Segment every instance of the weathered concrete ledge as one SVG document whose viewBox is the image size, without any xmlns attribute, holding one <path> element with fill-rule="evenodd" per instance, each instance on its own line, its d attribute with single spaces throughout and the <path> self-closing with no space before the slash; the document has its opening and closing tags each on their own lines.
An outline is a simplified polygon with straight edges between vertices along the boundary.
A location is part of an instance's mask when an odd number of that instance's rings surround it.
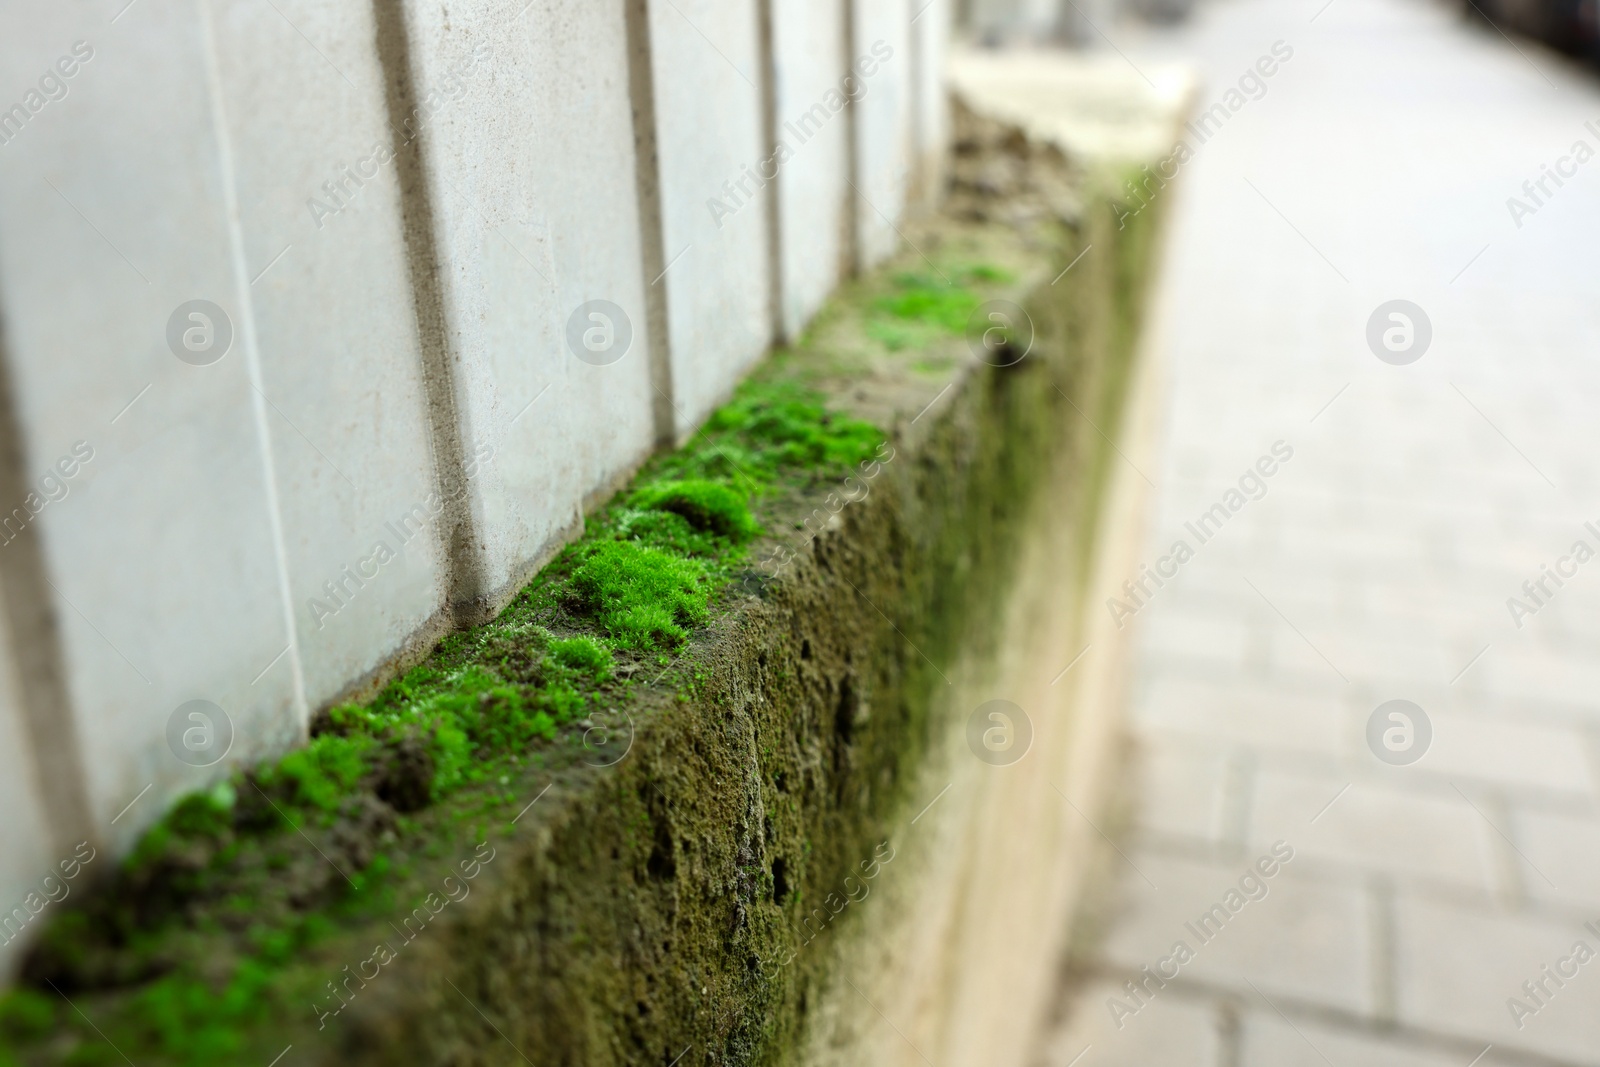
<svg viewBox="0 0 1600 1067">
<path fill-rule="evenodd" d="M 1152 249 L 1153 215 L 1119 233 L 1110 203 L 1089 193 L 1075 227 L 1060 227 L 1025 196 L 1017 226 L 932 220 L 908 233 L 933 263 L 910 251 L 890 270 L 929 271 L 964 261 L 998 265 L 1016 275 L 1010 298 L 1027 309 L 1036 333 L 1026 358 L 1007 368 L 976 361 L 965 338 L 942 338 L 896 358 L 864 339 L 861 309 L 881 277 L 844 296 L 803 347 L 768 372 L 802 375 L 821 385 L 833 404 L 890 430 L 890 449 L 870 477 L 779 502 L 762 517 L 773 536 L 754 555 L 788 563 L 774 576 L 756 572 L 689 654 L 695 694 L 642 715 L 629 756 L 612 768 L 567 770 L 546 794 L 537 775 L 522 792 L 542 797 L 509 837 L 493 842 L 502 857 L 456 920 L 416 947 L 404 970 L 354 1004 L 323 1062 L 558 1063 L 770 1063 L 1021 1062 L 1061 943 L 1085 827 L 1058 790 L 1092 812 L 1114 695 L 1052 685 L 1081 649 L 1080 606 L 1125 407 L 1140 296 Z M 965 743 L 974 710 L 989 697 L 1013 699 L 1032 722 L 1032 751 L 1011 767 L 981 763 Z M 1079 668 L 1102 685 L 1115 676 L 1115 648 Z M 1050 282 L 1090 244 L 1100 250 L 1057 285 Z"/>
<path fill-rule="evenodd" d="M 630 699 L 434 821 L 405 893 L 320 939 L 263 993 L 271 1008 L 241 1030 L 225 1056 L 140 1049 L 139 1063 L 202 1062 L 331 1064 L 1022 1063 L 1043 1013 L 1101 789 L 1121 656 L 1114 634 L 1093 633 L 1081 607 L 1105 564 L 1095 549 L 1137 506 L 1114 442 L 1126 439 L 1138 316 L 1160 211 L 1125 219 L 1058 154 L 1009 129 L 966 116 L 958 135 L 953 212 L 906 227 L 911 250 L 840 295 L 795 350 L 777 354 L 756 375 L 820 389 L 831 408 L 881 426 L 887 443 L 845 483 L 788 485 L 755 501 L 765 533 L 704 627 Z M 903 326 L 877 312 L 902 297 L 904 273 L 972 284 L 1000 305 L 975 311 L 977 344 L 920 311 Z M 49 1034 L 27 1043 L 23 1062 L 120 1062 L 120 1051 Z M 989 700 L 1010 701 L 1005 720 L 989 718 Z"/>
</svg>

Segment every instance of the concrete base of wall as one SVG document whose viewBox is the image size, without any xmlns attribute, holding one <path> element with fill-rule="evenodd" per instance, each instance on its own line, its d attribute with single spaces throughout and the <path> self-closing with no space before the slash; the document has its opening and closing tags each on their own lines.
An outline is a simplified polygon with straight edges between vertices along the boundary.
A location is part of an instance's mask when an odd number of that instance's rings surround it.
<svg viewBox="0 0 1600 1067">
<path fill-rule="evenodd" d="M 1086 454 L 1064 442 L 1065 461 L 1042 491 L 1038 510 L 1015 547 L 1015 571 L 1002 596 L 996 640 L 946 668 L 953 684 L 935 697 L 944 732 L 930 751 L 894 835 L 897 861 L 836 951 L 802 1062 L 818 1065 L 1029 1065 L 1051 1005 L 1068 934 L 1107 815 L 1103 809 L 1121 764 L 1117 751 L 1130 647 L 1103 607 L 1126 576 L 1136 573 L 1148 486 L 1144 479 L 1157 414 L 1153 369 L 1139 361 L 1127 387 L 1122 430 L 1101 423 L 1117 444 L 1099 479 L 1079 466 Z M 976 759 L 966 740 L 974 710 L 998 698 L 1022 707 L 1034 732 L 1029 752 L 1013 765 L 993 766 Z M 1089 429 L 1086 413 L 1066 408 L 1065 438 Z"/>
</svg>

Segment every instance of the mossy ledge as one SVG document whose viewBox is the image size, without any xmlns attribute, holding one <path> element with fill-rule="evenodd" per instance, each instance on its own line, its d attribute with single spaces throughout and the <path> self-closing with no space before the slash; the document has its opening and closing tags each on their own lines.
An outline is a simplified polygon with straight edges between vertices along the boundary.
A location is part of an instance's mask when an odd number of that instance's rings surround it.
<svg viewBox="0 0 1600 1067">
<path fill-rule="evenodd" d="M 910 785 L 944 724 L 932 718 L 945 664 L 983 655 L 1011 575 L 1012 551 L 1044 488 L 1070 468 L 1080 525 L 1072 543 L 1086 546 L 1121 411 L 1154 215 L 1119 231 L 1109 202 L 1091 196 L 1077 219 L 929 219 L 912 230 L 918 251 L 847 287 L 793 350 L 775 354 L 683 448 L 653 460 L 493 622 L 452 636 L 371 702 L 324 712 L 310 745 L 180 802 L 105 882 L 57 914 L 0 1011 L 0 1064 L 266 1065 L 291 1048 L 294 1064 L 669 1064 L 691 1047 L 706 1064 L 794 1064 L 834 954 L 795 951 L 807 937 L 800 920 L 892 846 L 910 814 Z M 961 328 L 982 299 L 1026 305 L 1036 334 L 1027 358 L 1003 368 L 976 361 Z M 1049 281 L 1092 242 L 1101 254 L 1056 286 Z"/>
</svg>

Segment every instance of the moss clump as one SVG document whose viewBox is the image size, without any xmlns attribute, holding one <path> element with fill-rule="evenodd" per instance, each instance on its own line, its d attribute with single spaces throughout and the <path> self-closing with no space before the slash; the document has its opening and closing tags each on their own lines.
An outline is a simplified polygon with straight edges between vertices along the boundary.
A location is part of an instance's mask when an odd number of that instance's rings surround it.
<svg viewBox="0 0 1600 1067">
<path fill-rule="evenodd" d="M 683 516 L 671 512 L 636 509 L 626 509 L 619 514 L 615 528 L 615 537 L 621 540 L 628 540 L 670 551 L 681 556 L 705 559 L 715 557 L 722 542 L 715 535 L 696 530 Z"/>
<path fill-rule="evenodd" d="M 620 647 L 643 651 L 675 649 L 687 639 L 687 627 L 703 623 L 708 616 L 708 573 L 703 563 L 631 541 L 597 543 L 587 549 L 570 582 L 570 601 L 578 611 L 592 615 Z"/>
<path fill-rule="evenodd" d="M 660 461 L 659 472 L 664 478 L 718 481 L 749 494 L 760 493 L 787 474 L 799 472 L 818 477 L 832 477 L 870 457 L 884 438 L 882 431 L 870 423 L 830 412 L 817 394 L 790 381 L 750 382 L 739 390 L 728 404 L 713 414 L 702 429 L 681 451 Z"/>
<path fill-rule="evenodd" d="M 44 1036 L 54 1027 L 56 1020 L 55 1002 L 38 992 L 23 988 L 0 1001 L 0 1034 L 15 1039 L 27 1040 Z"/>
<path fill-rule="evenodd" d="M 663 482 L 640 490 L 634 497 L 633 503 L 638 508 L 672 513 L 683 517 L 694 530 L 713 533 L 741 545 L 759 532 L 759 526 L 750 513 L 746 498 L 726 485 L 701 479 Z"/>
<path fill-rule="evenodd" d="M 294 807 L 329 813 L 336 811 L 341 803 L 369 772 L 369 758 L 375 742 L 374 737 L 361 734 L 346 735 L 329 733 L 315 738 L 307 747 L 290 752 L 274 766 L 263 768 L 256 783 L 270 792 L 282 793 Z"/>
<path fill-rule="evenodd" d="M 913 272 L 900 273 L 893 277 L 891 291 L 877 298 L 872 305 L 873 314 L 867 324 L 867 334 L 893 351 L 924 345 L 935 336 L 961 333 L 982 299 L 972 286 L 1010 281 L 1008 272 L 984 265 L 968 265 L 953 268 L 938 276 Z"/>
<path fill-rule="evenodd" d="M 608 681 L 611 676 L 613 657 L 610 650 L 593 638 L 582 636 L 568 639 L 552 641 L 548 648 L 553 661 L 561 667 L 598 684 Z"/>
</svg>

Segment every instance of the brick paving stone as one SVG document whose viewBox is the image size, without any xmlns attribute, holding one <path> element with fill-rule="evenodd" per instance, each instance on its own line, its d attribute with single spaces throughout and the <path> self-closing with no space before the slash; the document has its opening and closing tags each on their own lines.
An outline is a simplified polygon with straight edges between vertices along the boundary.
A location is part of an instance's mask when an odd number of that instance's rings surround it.
<svg viewBox="0 0 1600 1067">
<path fill-rule="evenodd" d="M 1427 769 L 1433 773 L 1545 790 L 1567 791 L 1584 796 L 1591 794 L 1591 778 L 1583 736 L 1572 729 L 1527 722 L 1525 718 L 1506 714 L 1462 715 L 1440 712 L 1429 715 L 1433 725 L 1433 743 L 1424 759 Z"/>
<path fill-rule="evenodd" d="M 1256 682 L 1228 681 L 1194 672 L 1163 672 L 1147 674 L 1135 698 L 1133 715 L 1140 728 L 1207 736 L 1237 744 L 1305 751 L 1343 756 L 1350 748 L 1349 716 L 1345 708 L 1346 697 L 1340 685 L 1300 688 Z"/>
<path fill-rule="evenodd" d="M 1600 819 L 1513 808 L 1510 834 L 1530 865 L 1544 875 L 1529 872 L 1523 880 L 1527 893 L 1536 900 L 1561 905 L 1578 910 L 1582 918 L 1600 923 Z"/>
<path fill-rule="evenodd" d="M 1575 703 L 1596 720 L 1600 722 L 1600 703 L 1594 699 L 1600 692 L 1600 664 L 1590 655 L 1562 654 L 1532 641 L 1518 641 L 1516 632 L 1507 624 L 1486 635 L 1485 640 L 1495 640 L 1495 647 L 1484 657 L 1482 687 L 1491 693 L 1515 700 L 1546 700 Z M 1532 631 L 1540 617 L 1536 616 L 1526 627 Z M 1589 638 L 1593 638 L 1593 625 L 1590 621 Z"/>
<path fill-rule="evenodd" d="M 1521 1049 L 1584 1064 L 1600 1064 L 1600 939 L 1579 923 L 1521 914 L 1507 914 L 1403 894 L 1396 900 L 1395 947 L 1399 1016 L 1402 1022 L 1493 1043 L 1505 1050 Z M 1514 997 L 1526 998 L 1521 983 L 1539 979 L 1542 965 L 1556 966 L 1582 940 L 1597 955 L 1560 989 L 1546 981 L 1551 995 L 1535 1014 L 1515 1019 L 1508 1003 Z"/>
<path fill-rule="evenodd" d="M 1293 861 L 1265 883 L 1266 896 L 1245 903 L 1223 921 L 1219 916 L 1201 928 L 1198 921 L 1218 905 L 1228 906 L 1227 893 L 1236 888 L 1258 853 L 1234 862 L 1206 862 L 1159 855 L 1140 849 L 1128 854 L 1143 876 L 1127 870 L 1121 882 L 1124 911 L 1102 948 L 1108 964 L 1131 973 L 1156 964 L 1183 941 L 1194 953 L 1194 959 L 1179 970 L 1183 977 L 1218 983 L 1236 991 L 1248 992 L 1252 981 L 1269 995 L 1282 994 L 1362 1012 L 1369 1010 L 1368 908 L 1359 885 L 1320 883 L 1292 877 Z"/>
<path fill-rule="evenodd" d="M 1185 743 L 1180 740 L 1164 740 L 1152 734 L 1143 744 L 1140 762 L 1140 804 L 1137 817 L 1140 830 L 1160 837 L 1206 843 L 1219 841 L 1223 831 L 1224 790 L 1229 770 L 1229 751 L 1225 746 Z"/>
<path fill-rule="evenodd" d="M 1077 993 L 1073 1014 L 1051 1039 L 1042 1058 L 1045 1067 L 1178 1067 L 1220 1067 L 1218 1013 L 1213 1005 L 1173 995 L 1155 997 L 1134 1016 L 1120 1016 L 1118 1028 L 1106 1006 L 1107 999 L 1118 994 L 1120 986 L 1109 981 L 1094 981 Z"/>
<path fill-rule="evenodd" d="M 1214 609 L 1204 614 L 1184 612 L 1180 609 L 1154 611 L 1162 591 L 1157 591 L 1150 616 L 1142 626 L 1141 643 L 1149 654 L 1206 662 L 1217 666 L 1238 668 L 1247 662 L 1250 649 L 1259 639 L 1257 635 L 1261 622 L 1249 612 L 1218 613 Z"/>
<path fill-rule="evenodd" d="M 1493 832 L 1465 800 L 1455 795 L 1439 796 L 1368 781 L 1286 774 L 1267 768 L 1258 775 L 1250 834 L 1251 847 L 1258 851 L 1276 840 L 1291 840 L 1308 860 L 1342 864 L 1367 872 L 1455 882 L 1472 889 L 1489 890 L 1494 860 Z"/>
</svg>

